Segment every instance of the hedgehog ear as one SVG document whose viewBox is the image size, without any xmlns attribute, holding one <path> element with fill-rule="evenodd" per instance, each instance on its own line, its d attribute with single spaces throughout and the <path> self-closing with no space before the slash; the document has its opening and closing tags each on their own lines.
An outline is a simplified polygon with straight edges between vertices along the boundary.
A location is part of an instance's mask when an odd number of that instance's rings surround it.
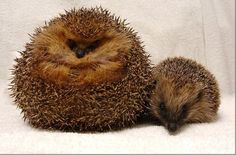
<svg viewBox="0 0 236 155">
<path fill-rule="evenodd" d="M 149 81 L 149 84 L 143 89 L 146 91 L 152 91 L 156 88 L 157 80 L 153 80 Z"/>
<path fill-rule="evenodd" d="M 158 79 L 157 81 L 156 79 L 152 81 L 152 85 L 157 85 L 158 83 Z"/>
<path fill-rule="evenodd" d="M 150 82 L 150 86 L 149 86 L 151 90 L 152 90 L 156 88 L 158 83 L 156 79 L 154 79 Z"/>
<path fill-rule="evenodd" d="M 158 79 L 155 79 L 152 81 L 152 85 L 154 88 L 155 89 L 159 87 L 160 87 L 160 81 Z"/>
</svg>

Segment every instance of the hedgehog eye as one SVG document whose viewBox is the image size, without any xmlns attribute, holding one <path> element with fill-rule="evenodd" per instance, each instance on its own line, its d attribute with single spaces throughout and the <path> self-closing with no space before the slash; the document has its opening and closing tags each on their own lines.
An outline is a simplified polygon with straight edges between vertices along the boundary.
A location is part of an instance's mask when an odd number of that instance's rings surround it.
<svg viewBox="0 0 236 155">
<path fill-rule="evenodd" d="M 91 44 L 91 45 L 86 48 L 88 49 L 86 50 L 91 51 L 95 49 L 99 46 L 100 40 L 97 40 L 92 43 Z"/>
<path fill-rule="evenodd" d="M 186 113 L 187 111 L 187 106 L 185 105 L 183 105 L 182 109 L 182 113 Z"/>
<path fill-rule="evenodd" d="M 165 104 L 164 102 L 160 102 L 159 107 L 160 110 L 163 111 L 166 109 Z"/>
<path fill-rule="evenodd" d="M 67 42 L 67 44 L 71 50 L 75 49 L 77 47 L 77 43 L 73 40 L 72 39 L 68 39 Z"/>
<path fill-rule="evenodd" d="M 187 110 L 187 106 L 185 105 L 183 105 L 181 111 L 180 118 L 182 119 L 186 116 Z"/>
</svg>

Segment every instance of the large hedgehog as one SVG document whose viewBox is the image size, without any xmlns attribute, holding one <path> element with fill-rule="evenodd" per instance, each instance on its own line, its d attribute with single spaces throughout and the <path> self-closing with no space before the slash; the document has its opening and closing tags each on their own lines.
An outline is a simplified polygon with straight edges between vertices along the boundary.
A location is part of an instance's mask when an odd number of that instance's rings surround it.
<svg viewBox="0 0 236 155">
<path fill-rule="evenodd" d="M 66 131 L 104 131 L 113 129 L 117 129 L 134 124 L 137 119 L 144 113 L 148 98 L 150 94 L 151 88 L 150 82 L 152 77 L 150 63 L 148 56 L 143 49 L 139 40 L 132 28 L 127 27 L 126 23 L 102 8 L 92 8 L 90 9 L 82 8 L 78 10 L 73 9 L 53 19 L 43 27 L 36 29 L 36 33 L 32 35 L 31 42 L 26 45 L 26 50 L 21 53 L 21 57 L 16 59 L 16 64 L 13 70 L 13 80 L 11 86 L 12 94 L 15 98 L 16 103 L 23 113 L 23 117 L 33 126 L 38 128 L 53 129 L 58 129 Z"/>
<path fill-rule="evenodd" d="M 209 122 L 215 119 L 218 109 L 220 103 L 219 94 L 219 90 L 217 82 L 214 76 L 200 64 L 199 64 L 193 60 L 181 57 L 176 57 L 172 58 L 169 58 L 159 63 L 153 70 L 154 74 L 154 78 L 156 81 L 156 87 L 151 97 L 150 107 L 152 116 L 162 123 L 172 134 L 183 125 L 186 123 Z"/>
</svg>

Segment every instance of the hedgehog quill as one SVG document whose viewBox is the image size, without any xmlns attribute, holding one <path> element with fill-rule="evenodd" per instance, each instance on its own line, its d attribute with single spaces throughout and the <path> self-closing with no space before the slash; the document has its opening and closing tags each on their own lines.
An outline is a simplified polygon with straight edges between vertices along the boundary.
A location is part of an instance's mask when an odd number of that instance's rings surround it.
<svg viewBox="0 0 236 155">
<path fill-rule="evenodd" d="M 216 80 L 214 76 L 201 65 L 194 61 L 193 60 L 181 57 L 176 57 L 172 58 L 169 58 L 163 61 L 154 68 L 154 78 L 156 81 L 156 87 L 152 94 L 150 106 L 152 116 L 158 120 L 167 128 L 170 133 L 176 133 L 180 127 L 187 123 L 197 123 L 208 122 L 213 121 L 216 117 L 220 101 L 219 97 L 220 97 L 218 85 Z"/>
</svg>

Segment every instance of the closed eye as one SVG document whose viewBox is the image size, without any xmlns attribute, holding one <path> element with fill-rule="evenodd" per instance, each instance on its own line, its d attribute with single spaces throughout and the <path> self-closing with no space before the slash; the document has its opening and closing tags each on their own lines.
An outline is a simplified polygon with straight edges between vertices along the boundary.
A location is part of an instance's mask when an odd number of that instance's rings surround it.
<svg viewBox="0 0 236 155">
<path fill-rule="evenodd" d="M 77 47 L 77 43 L 73 40 L 72 39 L 68 39 L 67 42 L 67 44 L 71 50 L 75 49 Z"/>
<path fill-rule="evenodd" d="M 93 48 L 94 49 L 98 47 L 101 41 L 99 40 L 94 41 L 92 44 L 91 42 L 90 48 Z"/>
<path fill-rule="evenodd" d="M 180 119 L 182 119 L 186 117 L 187 115 L 187 110 L 188 110 L 186 105 L 183 105 L 181 109 L 180 115 Z"/>
<path fill-rule="evenodd" d="M 163 111 L 166 109 L 165 104 L 164 102 L 160 102 L 159 104 L 159 108 L 162 112 Z"/>
</svg>

